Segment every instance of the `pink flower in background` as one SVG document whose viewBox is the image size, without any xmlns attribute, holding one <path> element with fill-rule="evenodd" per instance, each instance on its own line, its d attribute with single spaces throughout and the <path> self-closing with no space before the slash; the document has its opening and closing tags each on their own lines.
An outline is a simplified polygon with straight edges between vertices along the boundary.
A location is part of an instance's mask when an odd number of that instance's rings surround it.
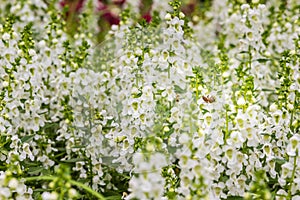
<svg viewBox="0 0 300 200">
<path fill-rule="evenodd" d="M 97 10 L 102 11 L 108 8 L 107 7 L 102 1 L 99 1 L 98 4 Z"/>
</svg>

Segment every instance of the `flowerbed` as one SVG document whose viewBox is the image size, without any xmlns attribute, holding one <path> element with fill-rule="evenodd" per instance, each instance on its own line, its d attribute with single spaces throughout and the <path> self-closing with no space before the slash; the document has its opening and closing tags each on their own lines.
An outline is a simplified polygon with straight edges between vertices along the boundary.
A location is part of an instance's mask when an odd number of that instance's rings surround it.
<svg viewBox="0 0 300 200">
<path fill-rule="evenodd" d="M 59 2 L 26 0 L 20 1 L 4 1 L 0 6 L 0 47 L 0 89 L 0 199 L 191 199 L 300 199 L 300 123 L 299 119 L 300 81 L 299 65 L 300 57 L 300 6 L 296 0 L 258 2 L 202 1 L 194 12 L 184 14 L 180 1 L 165 2 L 153 0 L 149 11 L 143 13 L 134 1 L 117 1 L 120 8 L 120 19 L 114 19 L 104 40 L 99 44 L 101 29 L 98 25 L 99 14 L 95 10 L 103 1 L 81 1 L 80 9 L 61 9 Z M 101 6 L 101 16 L 106 19 L 108 11 Z M 71 15 L 77 15 L 69 21 Z"/>
</svg>

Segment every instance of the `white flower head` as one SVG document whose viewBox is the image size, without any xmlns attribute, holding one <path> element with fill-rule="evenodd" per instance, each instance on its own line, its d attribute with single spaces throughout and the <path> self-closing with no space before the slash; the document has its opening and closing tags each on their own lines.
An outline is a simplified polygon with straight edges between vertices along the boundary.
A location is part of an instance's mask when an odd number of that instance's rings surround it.
<svg viewBox="0 0 300 200">
<path fill-rule="evenodd" d="M 240 97 L 239 97 L 237 101 L 237 105 L 242 106 L 243 106 L 247 103 L 246 102 L 243 96 L 242 96 Z"/>
<path fill-rule="evenodd" d="M 289 139 L 289 143 L 287 147 L 287 154 L 290 156 L 296 156 L 297 149 L 299 153 L 300 151 L 300 135 L 298 134 L 296 134 L 294 135 Z"/>
<path fill-rule="evenodd" d="M 9 40 L 10 38 L 10 34 L 9 33 L 5 33 L 2 35 L 2 39 L 5 41 Z"/>
</svg>

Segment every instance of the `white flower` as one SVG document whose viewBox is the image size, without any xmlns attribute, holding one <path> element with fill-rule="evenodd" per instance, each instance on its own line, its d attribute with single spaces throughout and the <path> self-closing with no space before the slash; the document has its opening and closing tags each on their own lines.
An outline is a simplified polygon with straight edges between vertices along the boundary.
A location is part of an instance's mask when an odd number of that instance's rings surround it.
<svg viewBox="0 0 300 200">
<path fill-rule="evenodd" d="M 300 200 L 300 195 L 295 195 L 297 196 L 294 196 L 293 195 L 292 200 Z"/>
<path fill-rule="evenodd" d="M 225 152 L 225 156 L 231 165 L 232 164 L 236 164 L 237 160 L 236 159 L 236 150 L 233 148 L 229 146 L 225 146 L 223 151 Z"/>
<path fill-rule="evenodd" d="M 278 108 L 276 103 L 272 103 L 274 104 L 271 104 L 270 109 L 271 112 L 273 112 L 277 111 Z"/>
<path fill-rule="evenodd" d="M 8 87 L 9 86 L 9 82 L 7 81 L 3 81 L 2 84 L 3 87 Z"/>
<path fill-rule="evenodd" d="M 164 155 L 160 153 L 154 153 L 156 154 L 152 155 L 151 154 L 150 163 L 148 163 L 153 165 L 155 169 L 160 169 L 165 166 L 167 165 L 166 159 Z"/>
<path fill-rule="evenodd" d="M 172 123 L 173 122 L 178 122 L 178 121 L 180 117 L 180 109 L 179 111 L 178 107 L 172 107 L 171 112 L 171 116 L 169 121 Z"/>
<path fill-rule="evenodd" d="M 294 166 L 289 162 L 284 163 L 281 167 L 282 169 L 282 172 L 281 177 L 284 178 L 290 177 L 292 173 Z"/>
<path fill-rule="evenodd" d="M 8 185 L 10 188 L 15 189 L 17 188 L 19 184 L 17 179 L 16 178 L 12 178 L 9 182 Z"/>
<path fill-rule="evenodd" d="M 226 142 L 233 147 L 238 148 L 240 148 L 246 140 L 241 133 L 242 132 L 236 131 L 232 131 L 234 132 L 230 133 L 230 139 Z"/>
<path fill-rule="evenodd" d="M 179 18 L 182 19 L 185 17 L 184 13 L 182 12 L 179 13 Z"/>
<path fill-rule="evenodd" d="M 245 126 L 247 122 L 247 115 L 245 115 L 239 108 L 238 112 L 237 117 L 236 115 L 235 121 L 238 126 L 239 129 L 243 129 Z"/>
<path fill-rule="evenodd" d="M 259 4 L 258 7 L 260 10 L 264 10 L 266 7 L 267 6 L 263 4 Z M 256 0 L 256 1 L 257 1 L 258 0 Z"/>
<path fill-rule="evenodd" d="M 298 134 L 296 134 L 292 136 L 289 140 L 289 142 L 287 148 L 287 154 L 290 156 L 296 156 L 296 151 L 298 150 L 299 153 L 300 151 L 300 135 Z"/>
<path fill-rule="evenodd" d="M 2 35 L 2 39 L 6 41 L 10 39 L 10 34 L 9 33 L 5 33 Z"/>
<path fill-rule="evenodd" d="M 178 18 L 179 17 L 175 17 L 169 22 L 168 23 L 174 26 L 178 24 L 179 25 L 181 26 L 184 25 L 184 21 Z"/>
<path fill-rule="evenodd" d="M 34 49 L 29 49 L 28 51 L 29 55 L 34 56 L 36 55 L 36 53 Z"/>
<path fill-rule="evenodd" d="M 241 7 L 242 10 L 245 10 L 250 8 L 249 4 L 242 4 Z"/>
<path fill-rule="evenodd" d="M 0 191 L 0 197 L 4 197 L 5 199 L 9 199 L 10 196 L 11 198 L 11 192 L 9 188 L 3 187 L 5 188 L 1 188 Z"/>
<path fill-rule="evenodd" d="M 57 200 L 59 196 L 58 193 L 54 192 L 49 193 L 51 192 L 43 192 L 42 197 L 43 200 Z"/>
<path fill-rule="evenodd" d="M 244 106 L 246 103 L 245 99 L 243 98 L 245 97 L 240 96 L 242 97 L 239 97 L 237 101 L 237 105 L 242 106 Z"/>
<path fill-rule="evenodd" d="M 52 38 L 52 43 L 55 44 L 56 44 L 60 41 L 58 39 L 54 38 L 53 40 Z"/>
<path fill-rule="evenodd" d="M 42 40 L 38 42 L 39 49 L 40 48 L 42 49 L 46 47 L 46 43 L 45 40 Z"/>
<path fill-rule="evenodd" d="M 165 16 L 165 20 L 170 21 L 172 18 L 170 13 L 167 13 Z"/>
<path fill-rule="evenodd" d="M 179 137 L 179 141 L 181 144 L 185 144 L 189 142 L 190 138 L 188 134 L 186 133 L 182 133 Z"/>
<path fill-rule="evenodd" d="M 168 86 L 162 94 L 163 97 L 167 97 L 168 102 L 169 101 L 173 101 L 175 99 L 176 95 L 172 86 Z"/>
<path fill-rule="evenodd" d="M 70 198 L 78 197 L 77 196 L 78 194 L 76 190 L 72 188 L 68 190 L 68 194 Z"/>
<path fill-rule="evenodd" d="M 285 196 L 286 197 L 287 196 L 287 192 L 282 189 L 278 190 L 278 191 L 279 192 L 275 193 L 281 196 L 276 196 L 276 200 L 286 200 Z M 279 197 L 282 196 L 284 197 Z"/>
<path fill-rule="evenodd" d="M 205 113 L 203 117 L 204 119 L 205 124 L 208 126 L 210 126 L 213 120 L 213 117 L 211 113 Z"/>
</svg>

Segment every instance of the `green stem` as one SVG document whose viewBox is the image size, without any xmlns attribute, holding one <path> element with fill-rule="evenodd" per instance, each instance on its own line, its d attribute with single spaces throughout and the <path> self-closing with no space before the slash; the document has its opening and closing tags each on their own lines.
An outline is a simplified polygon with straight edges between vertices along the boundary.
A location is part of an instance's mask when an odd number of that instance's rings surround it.
<svg viewBox="0 0 300 200">
<path fill-rule="evenodd" d="M 229 121 L 228 110 L 228 106 L 226 103 L 225 108 L 225 120 L 226 120 L 225 124 L 226 122 L 225 127 L 225 133 L 223 138 L 225 143 L 229 134 Z"/>
<path fill-rule="evenodd" d="M 248 65 L 249 69 L 250 70 L 251 70 L 252 60 L 251 46 L 248 47 L 249 57 L 249 64 L 248 62 L 249 66 Z"/>
<path fill-rule="evenodd" d="M 225 140 L 227 139 L 229 132 L 229 124 L 228 115 L 228 111 L 226 108 L 226 127 Z"/>
<path fill-rule="evenodd" d="M 95 191 L 89 187 L 85 185 L 82 183 L 72 180 L 68 180 L 68 182 L 72 185 L 76 186 L 83 189 L 87 192 L 91 194 L 101 200 L 106 200 L 104 196 L 103 196 L 99 193 Z M 28 181 L 41 181 L 39 180 L 54 181 L 56 179 L 60 178 L 59 177 L 53 176 L 39 176 L 35 177 L 28 177 L 24 178 L 25 182 Z"/>
<path fill-rule="evenodd" d="M 73 180 L 69 180 L 69 182 L 73 185 L 81 188 L 85 190 L 94 196 L 101 200 L 105 200 L 105 197 L 99 193 L 95 191 L 89 187 L 80 182 L 75 181 Z"/>
<path fill-rule="evenodd" d="M 65 189 L 62 188 L 62 189 L 59 196 L 59 200 L 63 200 L 64 198 L 65 193 Z"/>
<path fill-rule="evenodd" d="M 294 114 L 294 110 L 296 107 L 295 108 L 296 104 L 296 98 L 294 101 L 293 107 L 294 105 L 294 108 L 291 112 L 290 123 L 289 128 L 290 126 L 291 131 L 293 131 L 293 127 L 292 126 Z M 296 95 L 297 95 L 297 94 L 296 93 Z"/>
<path fill-rule="evenodd" d="M 39 176 L 37 177 L 28 177 L 24 178 L 25 182 L 28 181 L 33 181 L 37 180 L 38 181 L 42 180 L 51 181 L 56 180 L 54 179 L 58 177 L 50 176 Z"/>
<path fill-rule="evenodd" d="M 196 103 L 198 100 L 199 95 L 198 86 L 199 88 L 198 84 L 198 80 L 196 80 Z"/>
<path fill-rule="evenodd" d="M 292 193 L 291 195 L 292 189 L 292 188 L 295 176 L 296 168 L 296 163 L 298 155 L 298 151 L 296 151 L 296 155 L 294 157 L 293 165 L 293 169 L 290 183 L 289 188 L 288 195 L 287 199 L 292 199 Z"/>
</svg>

